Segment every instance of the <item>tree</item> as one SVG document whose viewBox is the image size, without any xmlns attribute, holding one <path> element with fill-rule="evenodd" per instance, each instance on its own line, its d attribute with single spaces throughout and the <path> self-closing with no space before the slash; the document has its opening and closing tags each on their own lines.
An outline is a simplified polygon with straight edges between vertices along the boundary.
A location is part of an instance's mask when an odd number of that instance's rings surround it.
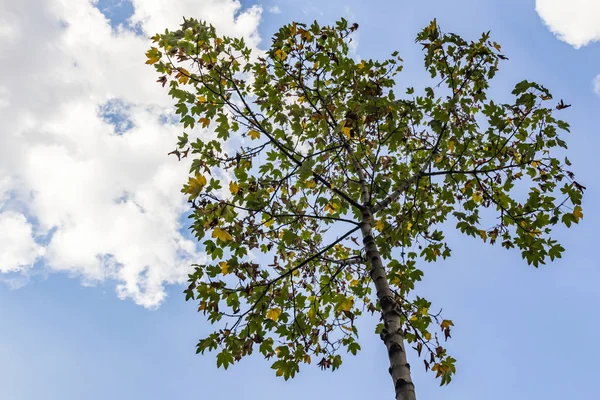
<svg viewBox="0 0 600 400">
<path fill-rule="evenodd" d="M 157 82 L 168 87 L 185 130 L 198 124 L 215 132 L 202 131 L 200 138 L 192 142 L 186 132 L 180 137 L 174 154 L 193 157 L 189 179 L 182 189 L 191 204 L 191 230 L 204 244 L 210 263 L 195 266 L 185 298 L 198 301 L 199 309 L 218 329 L 197 344 L 197 352 L 217 350 L 217 366 L 227 367 L 256 350 L 271 361 L 277 376 L 294 377 L 301 363 L 315 362 L 323 369 L 336 369 L 342 364 L 341 350 L 355 354 L 360 348 L 355 320 L 366 311 L 382 315 L 376 329 L 388 350 L 390 369 L 397 399 L 416 399 L 406 353 L 407 342 L 445 385 L 455 372 L 455 361 L 441 344 L 449 338 L 453 322 L 431 312 L 431 302 L 412 293 L 423 274 L 417 264 L 451 256 L 443 235 L 454 224 L 459 231 L 487 243 L 519 249 L 524 259 L 535 267 L 560 257 L 564 248 L 550 236 L 552 227 L 560 222 L 568 227 L 582 219 L 581 199 L 584 187 L 575 181 L 568 158 L 557 158 L 567 144 L 558 134 L 569 129 L 568 124 L 554 117 L 554 112 L 568 106 L 562 101 L 554 108 L 550 91 L 538 84 L 524 80 L 513 88 L 514 102 L 501 105 L 485 95 L 501 61 L 506 58 L 487 32 L 471 43 L 454 34 L 441 32 L 435 20 L 416 36 L 425 53 L 425 66 L 437 83 L 417 95 L 412 87 L 402 97 L 394 94 L 395 77 L 403 68 L 397 51 L 387 61 L 353 60 L 347 46 L 358 26 L 341 19 L 334 27 L 293 23 L 282 27 L 274 36 L 270 50 L 255 56 L 240 38 L 219 37 L 213 27 L 193 19 L 184 20 L 180 29 L 152 37 L 157 46 L 147 52 L 148 61 L 161 75 Z"/>
</svg>

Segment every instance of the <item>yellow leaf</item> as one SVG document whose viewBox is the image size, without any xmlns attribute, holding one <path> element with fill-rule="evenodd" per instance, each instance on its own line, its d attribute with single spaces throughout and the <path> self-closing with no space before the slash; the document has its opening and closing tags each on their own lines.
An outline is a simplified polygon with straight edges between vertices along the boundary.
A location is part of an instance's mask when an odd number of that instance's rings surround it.
<svg viewBox="0 0 600 400">
<path fill-rule="evenodd" d="M 308 364 L 312 363 L 311 362 L 311 358 L 310 355 L 306 354 L 303 357 L 303 361 Z"/>
<path fill-rule="evenodd" d="M 186 84 L 189 80 L 190 73 L 185 69 L 183 68 L 178 68 L 179 73 L 178 74 L 178 79 L 179 83 L 184 84 Z"/>
<path fill-rule="evenodd" d="M 217 45 L 217 46 L 222 44 L 223 43 L 223 39 L 221 38 L 216 38 L 215 41 Z"/>
<path fill-rule="evenodd" d="M 382 220 L 378 220 L 375 225 L 375 227 L 379 232 L 383 231 L 384 226 L 384 222 Z"/>
<path fill-rule="evenodd" d="M 365 66 L 364 60 L 361 60 L 361 61 L 357 66 L 358 69 L 360 70 L 364 68 Z"/>
<path fill-rule="evenodd" d="M 541 235 L 541 230 L 537 229 L 534 230 L 530 232 L 529 233 L 530 236 L 535 237 Z"/>
<path fill-rule="evenodd" d="M 412 315 L 410 319 L 412 321 L 416 321 L 417 320 L 417 316 L 416 315 Z"/>
<path fill-rule="evenodd" d="M 311 181 L 306 181 L 305 185 L 307 189 L 308 188 L 312 188 L 316 187 L 316 182 L 313 180 L 309 180 Z"/>
<path fill-rule="evenodd" d="M 201 186 L 205 186 L 207 182 L 206 177 L 196 172 L 195 179 Z"/>
<path fill-rule="evenodd" d="M 313 68 L 315 69 L 315 70 L 319 68 L 319 63 L 320 62 L 316 61 L 315 60 Z"/>
<path fill-rule="evenodd" d="M 301 124 L 302 128 L 305 129 L 306 129 L 307 125 L 306 119 L 302 119 Z"/>
<path fill-rule="evenodd" d="M 428 316 L 428 309 L 429 308 L 425 307 L 420 310 L 421 314 L 425 315 L 423 316 Z"/>
<path fill-rule="evenodd" d="M 264 222 L 264 224 L 266 227 L 270 227 L 274 224 L 275 220 L 272 218 L 269 219 Z"/>
<path fill-rule="evenodd" d="M 223 241 L 229 241 L 233 240 L 232 236 L 227 231 L 220 228 L 215 228 L 212 233 L 212 237 L 215 238 L 219 239 Z"/>
<path fill-rule="evenodd" d="M 351 134 L 350 136 L 351 128 L 349 127 L 343 127 L 342 129 L 342 133 L 349 139 L 351 139 Z"/>
<path fill-rule="evenodd" d="M 254 130 L 250 130 L 248 133 L 249 136 L 254 140 L 259 139 L 260 135 L 260 133 L 258 131 Z"/>
<path fill-rule="evenodd" d="M 424 336 L 427 341 L 431 340 L 431 333 L 427 332 L 426 332 Z"/>
<path fill-rule="evenodd" d="M 273 308 L 268 311 L 266 315 L 267 318 L 272 320 L 273 321 L 277 321 L 282 312 L 280 308 Z"/>
<path fill-rule="evenodd" d="M 443 157 L 444 156 L 440 154 L 435 157 L 435 161 L 439 163 L 440 162 L 442 161 Z"/>
<path fill-rule="evenodd" d="M 198 120 L 199 123 L 201 123 L 203 128 L 207 128 L 208 127 L 210 123 L 210 119 L 203 117 Z"/>
<path fill-rule="evenodd" d="M 199 103 L 206 103 L 206 97 L 204 96 L 198 96 L 197 99 Z"/>
<path fill-rule="evenodd" d="M 302 33 L 302 37 L 307 41 L 309 41 L 312 37 L 311 33 L 308 31 L 303 31 Z"/>
<path fill-rule="evenodd" d="M 151 65 L 157 63 L 160 59 L 162 55 L 162 54 L 157 48 L 153 47 L 151 49 L 146 52 L 146 56 L 148 59 L 145 64 L 149 64 Z"/>
<path fill-rule="evenodd" d="M 472 198 L 476 203 L 480 203 L 482 200 L 482 196 L 479 192 L 475 192 L 474 194 L 473 192 Z"/>
<path fill-rule="evenodd" d="M 299 102 L 297 103 L 303 103 L 305 100 L 304 96 L 299 96 L 297 101 Z"/>
<path fill-rule="evenodd" d="M 224 274 L 224 275 L 229 273 L 229 266 L 227 262 L 223 261 L 219 263 L 219 265 L 221 269 L 222 274 Z"/>
<path fill-rule="evenodd" d="M 521 155 L 519 153 L 515 152 L 514 154 L 514 158 L 517 163 L 520 163 L 521 161 Z"/>
<path fill-rule="evenodd" d="M 449 151 L 453 153 L 455 149 L 455 142 L 454 140 L 450 140 L 448 144 Z"/>
<path fill-rule="evenodd" d="M 284 51 L 280 49 L 277 49 L 275 52 L 275 59 L 277 59 L 279 61 L 283 61 L 286 59 L 287 55 L 288 54 Z"/>
<path fill-rule="evenodd" d="M 349 284 L 350 287 L 354 287 L 358 285 L 359 283 L 359 281 L 355 279 L 353 280 L 351 280 Z"/>
<path fill-rule="evenodd" d="M 354 298 L 352 297 L 348 297 L 350 298 L 346 298 L 341 304 L 341 309 L 345 311 L 350 311 L 352 308 L 354 304 Z"/>
<path fill-rule="evenodd" d="M 413 225 L 412 223 L 408 222 L 407 225 L 407 230 L 410 231 L 411 231 L 411 229 Z"/>
<path fill-rule="evenodd" d="M 239 185 L 234 181 L 230 181 L 229 185 L 230 191 L 233 195 L 236 195 L 239 191 Z"/>
<path fill-rule="evenodd" d="M 337 207 L 335 203 L 328 202 L 324 207 L 325 211 L 327 211 L 331 214 L 333 214 L 336 210 Z"/>
<path fill-rule="evenodd" d="M 578 222 L 579 220 L 579 219 L 583 218 L 583 215 L 581 206 L 578 205 L 574 207 L 573 214 L 575 217 Z"/>
<path fill-rule="evenodd" d="M 453 322 L 450 320 L 443 320 L 441 324 L 441 328 L 443 329 L 447 329 L 451 326 L 454 326 Z"/>
<path fill-rule="evenodd" d="M 538 161 L 532 161 L 531 164 L 532 167 L 536 168 L 542 164 Z"/>
<path fill-rule="evenodd" d="M 487 240 L 487 232 L 484 230 L 479 230 L 479 234 L 480 236 L 483 240 L 485 243 Z"/>
<path fill-rule="evenodd" d="M 157 63 L 160 59 L 160 57 L 156 56 L 152 56 L 154 57 L 148 57 L 148 61 L 147 59 L 146 64 L 150 64 L 151 65 Z"/>
<path fill-rule="evenodd" d="M 427 28 L 429 32 L 434 33 L 437 28 L 437 24 L 436 19 L 433 19 L 429 26 Z"/>
<path fill-rule="evenodd" d="M 198 173 L 197 172 L 194 178 L 190 177 L 188 180 L 188 186 L 185 192 L 193 196 L 198 196 L 198 195 L 202 189 L 206 184 L 206 178 L 202 175 Z"/>
</svg>

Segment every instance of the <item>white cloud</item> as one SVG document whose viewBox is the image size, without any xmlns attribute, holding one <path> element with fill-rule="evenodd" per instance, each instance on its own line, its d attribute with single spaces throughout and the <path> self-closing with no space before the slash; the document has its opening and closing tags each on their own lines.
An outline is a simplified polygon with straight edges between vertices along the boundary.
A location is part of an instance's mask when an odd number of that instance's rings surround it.
<svg viewBox="0 0 600 400">
<path fill-rule="evenodd" d="M 0 214 L 0 243 L 3 249 L 0 253 L 0 273 L 15 272 L 25 271 L 31 267 L 36 259 L 44 254 L 44 248 L 36 244 L 32 236 L 32 228 L 23 214 L 8 211 Z"/>
<path fill-rule="evenodd" d="M 593 90 L 596 94 L 600 95 L 600 75 L 597 75 L 593 81 Z"/>
<path fill-rule="evenodd" d="M 595 41 L 600 41 L 600 1 L 596 0 L 536 0 L 536 10 L 538 14 L 551 31 L 561 40 L 577 48 L 579 48 Z"/>
<path fill-rule="evenodd" d="M 156 80 L 155 70 L 145 64 L 144 52 L 151 45 L 147 36 L 167 28 L 176 28 L 185 16 L 206 19 L 224 34 L 242 36 L 255 47 L 260 41 L 257 30 L 262 10 L 258 7 L 242 10 L 239 2 L 232 0 L 178 1 L 134 0 L 135 13 L 131 19 L 145 35 L 140 37 L 126 30 L 112 30 L 108 20 L 93 6 L 94 1 L 22 0 L 0 4 L 0 60 L 5 78 L 0 88 L 0 178 L 0 200 L 0 236 L 0 265 L 0 273 L 26 271 L 38 257 L 43 257 L 44 268 L 77 276 L 87 284 L 109 279 L 116 281 L 118 295 L 148 307 L 156 307 L 165 297 L 164 285 L 185 281 L 190 263 L 204 260 L 195 243 L 182 235 L 178 220 L 188 207 L 179 191 L 189 166 L 165 155 L 174 147 L 182 127 L 160 124 L 160 116 L 171 112 L 172 101 Z M 128 124 L 125 133 L 109 124 L 98 112 L 113 99 L 126 105 Z M 111 111 L 124 111 L 120 105 Z"/>
<path fill-rule="evenodd" d="M 132 24 L 140 24 L 144 33 L 151 35 L 164 31 L 165 27 L 177 27 L 182 21 L 183 17 L 192 17 L 209 21 L 220 33 L 230 36 L 244 36 L 249 46 L 257 46 L 260 41 L 257 28 L 262 12 L 262 8 L 254 5 L 240 14 L 241 5 L 239 1 L 229 0 L 183 0 L 172 1 L 158 0 L 131 0 L 136 10 L 131 18 Z"/>
<path fill-rule="evenodd" d="M 281 12 L 281 11 L 278 5 L 274 5 L 274 6 L 269 7 L 267 11 L 270 13 L 275 14 L 280 14 Z"/>
</svg>

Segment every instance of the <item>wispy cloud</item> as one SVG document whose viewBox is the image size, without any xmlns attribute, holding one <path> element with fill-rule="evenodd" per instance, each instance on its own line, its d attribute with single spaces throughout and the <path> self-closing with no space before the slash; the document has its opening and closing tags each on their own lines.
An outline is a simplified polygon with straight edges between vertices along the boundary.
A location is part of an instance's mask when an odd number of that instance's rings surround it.
<svg viewBox="0 0 600 400">
<path fill-rule="evenodd" d="M 600 75 L 597 75 L 593 81 L 593 89 L 596 94 L 600 95 Z"/>
<path fill-rule="evenodd" d="M 266 10 L 270 13 L 275 14 L 280 14 L 281 12 L 281 11 L 278 5 L 275 5 L 270 7 Z"/>
</svg>

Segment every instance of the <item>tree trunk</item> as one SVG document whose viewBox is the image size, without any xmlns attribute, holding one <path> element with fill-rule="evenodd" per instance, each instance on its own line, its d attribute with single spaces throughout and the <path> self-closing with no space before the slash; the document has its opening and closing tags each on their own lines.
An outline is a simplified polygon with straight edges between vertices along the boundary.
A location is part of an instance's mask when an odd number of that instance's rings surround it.
<svg viewBox="0 0 600 400">
<path fill-rule="evenodd" d="M 373 216 L 371 207 L 365 206 L 362 212 L 362 220 L 361 229 L 367 260 L 370 265 L 370 276 L 375 285 L 377 297 L 382 311 L 384 326 L 381 336 L 387 348 L 390 365 L 389 370 L 395 389 L 396 400 L 416 400 L 414 385 L 411 378 L 409 365 L 407 359 L 401 327 L 400 311 L 389 285 L 381 258 L 372 233 L 372 226 Z"/>
</svg>

